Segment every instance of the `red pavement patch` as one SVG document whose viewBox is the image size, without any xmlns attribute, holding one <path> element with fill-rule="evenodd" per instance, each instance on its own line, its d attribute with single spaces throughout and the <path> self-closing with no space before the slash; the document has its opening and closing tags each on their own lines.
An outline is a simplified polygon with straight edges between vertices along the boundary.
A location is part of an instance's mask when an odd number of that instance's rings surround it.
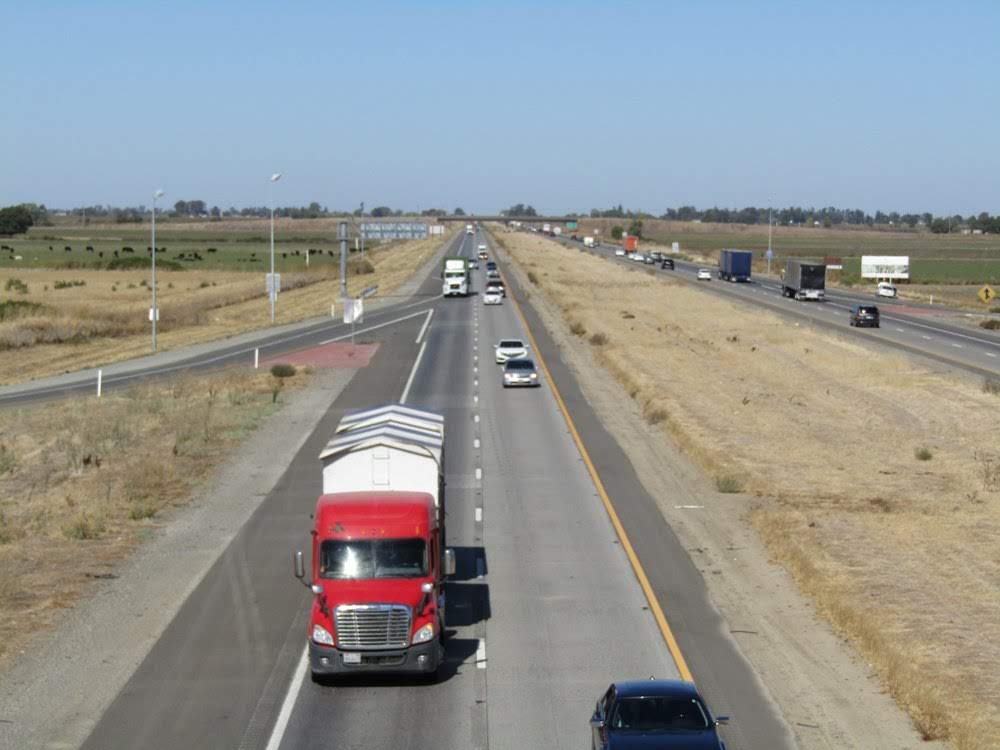
<svg viewBox="0 0 1000 750">
<path fill-rule="evenodd" d="M 366 367 L 378 349 L 379 343 L 354 345 L 342 342 L 335 342 L 328 344 L 298 351 L 276 357 L 262 360 L 260 364 L 262 368 L 278 363 L 287 363 L 300 366 L 310 366 L 318 368 L 341 369 L 356 369 Z"/>
</svg>

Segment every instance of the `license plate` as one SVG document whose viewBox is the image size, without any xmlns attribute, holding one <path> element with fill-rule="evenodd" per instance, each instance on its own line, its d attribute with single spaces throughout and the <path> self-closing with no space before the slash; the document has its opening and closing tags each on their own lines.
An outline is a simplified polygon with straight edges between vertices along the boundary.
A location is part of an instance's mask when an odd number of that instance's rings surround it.
<svg viewBox="0 0 1000 750">
<path fill-rule="evenodd" d="M 343 653 L 343 660 L 344 664 L 361 664 L 361 653 Z"/>
</svg>

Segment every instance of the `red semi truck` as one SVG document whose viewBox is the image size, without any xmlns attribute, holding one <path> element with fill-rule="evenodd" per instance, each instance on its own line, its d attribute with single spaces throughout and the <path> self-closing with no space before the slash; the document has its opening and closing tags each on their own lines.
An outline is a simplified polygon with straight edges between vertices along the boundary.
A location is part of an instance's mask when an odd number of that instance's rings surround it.
<svg viewBox="0 0 1000 750">
<path fill-rule="evenodd" d="M 626 252 L 630 253 L 638 251 L 638 237 L 626 235 L 622 239 L 622 245 Z"/>
<path fill-rule="evenodd" d="M 370 672 L 397 672 L 436 675 L 444 655 L 441 644 L 444 627 L 444 579 L 455 572 L 454 552 L 445 548 L 444 463 L 444 418 L 439 414 L 398 404 L 389 404 L 345 415 L 319 456 L 322 466 L 323 488 L 313 516 L 311 586 L 314 595 L 308 637 L 311 668 L 314 680 L 326 676 Z M 295 576 L 306 582 L 302 552 L 295 553 Z"/>
<path fill-rule="evenodd" d="M 443 660 L 442 636 L 445 625 L 443 579 L 454 574 L 455 560 L 453 550 L 443 550 L 434 498 L 428 493 L 390 491 L 323 494 L 317 502 L 312 533 L 311 587 L 314 594 L 308 637 L 312 679 L 365 672 L 394 672 L 436 676 Z M 296 576 L 305 580 L 302 552 L 295 553 Z"/>
</svg>

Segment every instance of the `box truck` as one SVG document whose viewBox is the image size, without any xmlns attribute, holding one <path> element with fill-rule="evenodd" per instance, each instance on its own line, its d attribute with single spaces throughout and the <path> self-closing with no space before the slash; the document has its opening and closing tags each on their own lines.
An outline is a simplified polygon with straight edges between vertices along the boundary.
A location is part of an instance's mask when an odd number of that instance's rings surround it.
<svg viewBox="0 0 1000 750">
<path fill-rule="evenodd" d="M 825 296 L 825 278 L 826 268 L 825 264 L 789 260 L 781 277 L 782 291 L 784 296 L 800 300 L 823 300 Z"/>
<path fill-rule="evenodd" d="M 638 237 L 625 235 L 622 239 L 622 246 L 628 254 L 638 250 Z"/>
<path fill-rule="evenodd" d="M 752 255 L 751 251 L 725 249 L 720 252 L 719 258 L 718 275 L 720 279 L 735 282 L 749 282 L 751 278 Z"/>
<path fill-rule="evenodd" d="M 585 236 L 583 239 L 583 245 L 586 247 L 591 248 L 595 247 L 595 238 L 592 236 Z"/>
<path fill-rule="evenodd" d="M 443 661 L 442 635 L 445 627 L 445 577 L 455 574 L 455 553 L 445 547 L 443 480 L 444 420 L 440 415 L 395 404 L 346 415 L 320 455 L 323 491 L 313 513 L 311 558 L 309 583 L 302 551 L 295 553 L 295 574 L 314 594 L 308 630 L 309 659 L 313 679 L 362 673 L 389 672 L 435 676 Z"/>
<path fill-rule="evenodd" d="M 470 293 L 471 283 L 471 275 L 468 258 L 459 256 L 444 257 L 442 271 L 442 295 L 447 296 L 466 296 Z"/>
</svg>

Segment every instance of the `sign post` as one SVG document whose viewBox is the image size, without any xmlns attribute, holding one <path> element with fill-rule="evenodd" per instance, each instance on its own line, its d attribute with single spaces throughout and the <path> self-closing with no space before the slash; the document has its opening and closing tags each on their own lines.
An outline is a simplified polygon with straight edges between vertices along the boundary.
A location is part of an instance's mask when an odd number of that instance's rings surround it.
<svg viewBox="0 0 1000 750">
<path fill-rule="evenodd" d="M 773 259 L 774 253 L 773 255 L 773 250 L 769 248 L 766 253 L 767 267 L 767 272 L 770 276 L 771 270 L 771 263 Z"/>
<path fill-rule="evenodd" d="M 996 292 L 990 285 L 986 284 L 978 290 L 978 296 L 983 304 L 988 304 L 998 296 Z"/>
</svg>

